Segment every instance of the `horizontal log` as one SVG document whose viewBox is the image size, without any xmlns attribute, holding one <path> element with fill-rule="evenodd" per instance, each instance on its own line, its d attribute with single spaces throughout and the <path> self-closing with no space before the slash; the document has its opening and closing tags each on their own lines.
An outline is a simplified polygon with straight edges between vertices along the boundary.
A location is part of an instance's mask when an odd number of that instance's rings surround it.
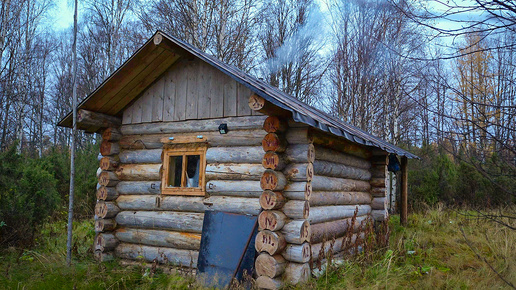
<svg viewBox="0 0 516 290">
<path fill-rule="evenodd" d="M 370 170 L 371 170 L 372 176 L 374 178 L 385 178 L 387 173 L 387 166 L 383 165 L 379 166 L 372 166 Z"/>
<path fill-rule="evenodd" d="M 102 170 L 111 171 L 115 170 L 118 166 L 120 162 L 120 160 L 117 155 L 113 156 L 106 156 L 101 158 L 100 163 L 100 167 Z"/>
<path fill-rule="evenodd" d="M 312 227 L 314 224 L 348 218 L 354 216 L 356 208 L 358 209 L 356 216 L 361 216 L 369 214 L 371 211 L 370 205 L 344 205 L 340 206 L 324 206 L 314 207 L 310 208 L 310 213 L 309 220 Z"/>
<path fill-rule="evenodd" d="M 104 128 L 113 127 L 120 127 L 122 122 L 121 118 L 101 113 L 85 110 L 80 108 L 77 112 L 77 123 L 83 126 L 96 127 Z"/>
<path fill-rule="evenodd" d="M 370 170 L 353 167 L 346 165 L 338 163 L 327 161 L 316 160 L 313 164 L 313 169 L 316 175 L 344 178 L 363 180 L 370 180 L 371 175 Z"/>
<path fill-rule="evenodd" d="M 388 155 L 383 154 L 381 155 L 376 155 L 371 157 L 371 163 L 375 165 L 387 165 L 388 163 Z"/>
<path fill-rule="evenodd" d="M 274 255 L 282 252 L 286 245 L 286 241 L 282 234 L 278 232 L 274 232 L 267 230 L 263 230 L 258 232 L 255 241 L 255 248 L 258 253 L 262 252 L 266 252 L 271 255 Z"/>
<path fill-rule="evenodd" d="M 384 187 L 375 187 L 371 188 L 370 192 L 373 197 L 385 197 L 386 195 L 386 188 Z"/>
<path fill-rule="evenodd" d="M 371 215 L 375 221 L 377 221 L 382 222 L 386 220 L 389 215 L 387 209 L 383 209 L 379 210 L 373 210 L 371 211 Z"/>
<path fill-rule="evenodd" d="M 106 262 L 114 260 L 114 257 L 113 252 L 103 252 L 99 250 L 95 250 L 97 251 L 94 251 L 94 257 L 96 261 L 101 262 Z"/>
<path fill-rule="evenodd" d="M 213 163 L 206 166 L 206 180 L 260 180 L 262 175 L 265 170 L 261 164 L 235 163 Z"/>
<path fill-rule="evenodd" d="M 272 278 L 274 278 L 282 274 L 283 274 L 285 267 L 287 263 L 285 259 L 280 255 L 271 255 L 264 252 L 259 254 L 255 261 L 255 266 L 256 272 L 258 276 L 266 276 Z"/>
<path fill-rule="evenodd" d="M 263 191 L 260 185 L 260 181 L 253 181 L 243 180 L 245 181 L 237 180 L 212 180 L 207 182 L 206 187 L 206 191 L 209 195 L 222 196 L 231 196 L 254 197 L 259 197 Z"/>
<path fill-rule="evenodd" d="M 263 124 L 263 128 L 266 132 L 270 133 L 281 132 L 285 132 L 288 127 L 287 121 L 283 119 L 276 116 L 268 116 L 266 120 L 265 120 Z"/>
<path fill-rule="evenodd" d="M 267 152 L 268 151 L 277 152 L 282 153 L 280 152 L 285 152 L 286 149 L 288 144 L 283 135 L 282 135 L 278 133 L 268 133 L 263 137 L 262 144 L 263 151 Z"/>
<path fill-rule="evenodd" d="M 310 130 L 310 134 L 313 139 L 313 143 L 317 145 L 321 145 L 328 148 L 337 149 L 348 154 L 359 157 L 365 159 L 369 159 L 371 156 L 371 150 L 365 146 L 349 141 L 342 137 L 338 137 L 334 135 L 313 129 L 308 129 Z M 317 149 L 316 151 L 316 157 L 317 155 Z"/>
<path fill-rule="evenodd" d="M 373 210 L 382 210 L 387 208 L 387 201 L 388 201 L 386 197 L 376 197 L 372 199 L 371 206 Z"/>
<path fill-rule="evenodd" d="M 108 141 L 102 141 L 101 145 L 100 146 L 100 153 L 104 156 L 112 156 L 118 154 L 120 151 L 120 147 L 118 143 L 116 143 Z"/>
<path fill-rule="evenodd" d="M 284 236 L 287 243 L 296 244 L 301 244 L 307 241 L 310 241 L 311 233 L 311 226 L 307 220 L 292 220 L 284 225 L 281 230 L 281 232 Z"/>
<path fill-rule="evenodd" d="M 219 135 L 218 128 L 221 123 L 225 123 L 228 124 L 229 132 L 227 133 L 237 130 L 258 129 L 262 131 L 263 123 L 267 116 L 248 116 L 244 117 L 233 117 L 212 119 L 196 120 L 191 120 L 175 122 L 166 122 L 122 125 L 121 132 L 125 135 L 150 134 L 167 134 L 176 133 L 203 132 L 214 131 Z"/>
<path fill-rule="evenodd" d="M 203 218 L 205 214 L 201 213 L 177 212 L 160 212 L 138 211 L 121 211 L 116 217 L 116 221 L 120 226 L 141 228 L 148 229 L 160 229 L 193 233 L 202 233 Z"/>
<path fill-rule="evenodd" d="M 309 203 L 308 201 L 294 200 L 288 200 L 290 201 L 286 202 L 281 210 L 285 213 L 286 216 L 292 219 L 305 219 L 309 217 L 310 213 L 310 208 Z"/>
<path fill-rule="evenodd" d="M 287 165 L 283 172 L 284 173 L 286 178 L 291 181 L 308 181 L 308 182 L 312 181 L 314 174 L 314 167 L 312 163 L 292 163 Z"/>
<path fill-rule="evenodd" d="M 162 164 L 121 164 L 115 172 L 119 180 L 124 181 L 156 181 L 161 179 L 160 173 Z"/>
<path fill-rule="evenodd" d="M 355 243 L 361 243 L 365 236 L 363 232 L 359 234 L 354 234 L 351 236 L 346 236 L 335 239 L 335 242 L 324 242 L 313 244 L 311 246 L 311 250 L 312 260 L 315 261 L 319 259 L 323 259 L 330 255 L 334 256 L 341 252 L 349 249 L 355 246 Z M 360 238 L 357 242 L 357 235 Z"/>
<path fill-rule="evenodd" d="M 371 186 L 374 187 L 384 187 L 386 186 L 386 182 L 385 178 L 372 178 L 370 181 Z"/>
<path fill-rule="evenodd" d="M 95 237 L 94 246 L 94 250 L 104 252 L 113 250 L 118 244 L 119 242 L 115 235 L 111 233 L 100 233 Z"/>
<path fill-rule="evenodd" d="M 340 205 L 351 205 L 366 204 L 370 204 L 372 199 L 371 195 L 367 192 L 356 192 L 334 191 L 313 191 L 311 197 L 310 201 L 310 206 Z"/>
<path fill-rule="evenodd" d="M 121 181 L 116 186 L 116 190 L 120 195 L 124 195 L 141 194 L 141 195 L 148 194 L 161 194 L 161 181 Z"/>
<path fill-rule="evenodd" d="M 271 151 L 267 151 L 269 152 L 266 152 L 262 159 L 262 166 L 267 169 L 276 170 L 281 170 L 287 166 L 288 162 L 283 154 Z"/>
<path fill-rule="evenodd" d="M 313 143 L 313 139 L 312 137 L 309 133 L 308 127 L 303 127 L 305 128 L 290 128 L 286 131 L 285 136 L 286 139 L 289 145 L 294 144 L 311 144 Z"/>
<path fill-rule="evenodd" d="M 262 159 L 264 152 L 261 146 L 236 146 L 234 147 L 211 147 L 207 149 L 206 156 L 206 160 L 208 164 L 213 163 L 260 163 Z"/>
<path fill-rule="evenodd" d="M 287 148 L 285 153 L 285 157 L 289 163 L 313 163 L 315 160 L 315 150 L 313 144 L 290 144 Z"/>
<path fill-rule="evenodd" d="M 95 220 L 95 231 L 98 232 L 103 232 L 112 231 L 116 228 L 117 224 L 115 220 L 113 219 L 99 219 Z"/>
<path fill-rule="evenodd" d="M 213 196 L 208 198 L 192 196 L 167 196 L 145 195 L 121 195 L 116 201 L 121 210 L 125 211 L 130 210 L 163 211 L 196 212 L 202 213 L 207 210 L 214 210 L 234 213 L 258 215 L 260 211 L 259 198 L 253 198 L 230 197 L 222 196 Z"/>
<path fill-rule="evenodd" d="M 204 204 L 207 208 L 205 209 L 234 213 L 239 214 L 258 215 L 261 209 L 260 204 L 258 198 L 245 198 L 239 197 L 217 196 L 211 196 L 204 200 Z"/>
<path fill-rule="evenodd" d="M 260 276 L 256 279 L 255 284 L 258 289 L 265 289 L 274 290 L 282 288 L 283 284 L 283 280 L 280 278 L 271 278 L 267 276 Z"/>
<path fill-rule="evenodd" d="M 300 245 L 294 244 L 289 244 L 284 248 L 286 249 L 282 252 L 282 256 L 287 260 L 293 262 L 301 263 L 305 263 L 309 262 L 310 258 L 310 244 L 306 242 Z"/>
<path fill-rule="evenodd" d="M 102 186 L 97 190 L 96 194 L 97 200 L 110 201 L 114 200 L 118 197 L 118 193 L 115 188 L 116 187 L 108 187 Z"/>
<path fill-rule="evenodd" d="M 249 98 L 248 102 L 249 108 L 254 111 L 262 113 L 268 115 L 285 117 L 290 116 L 290 112 L 279 107 L 273 104 L 261 97 L 256 94 L 253 93 Z"/>
<path fill-rule="evenodd" d="M 107 140 L 113 142 L 119 141 L 122 136 L 122 135 L 119 129 L 112 127 L 108 127 L 110 128 L 106 128 L 102 133 L 102 138 L 103 140 Z"/>
<path fill-rule="evenodd" d="M 263 210 L 259 215 L 258 219 L 259 229 L 264 230 L 278 231 L 283 228 L 284 224 L 286 223 L 287 219 L 286 215 L 283 212 L 275 210 Z"/>
<path fill-rule="evenodd" d="M 168 135 L 161 134 L 143 135 L 124 135 L 119 142 L 120 147 L 123 149 L 154 149 L 163 148 L 164 143 L 161 140 L 166 137 L 167 138 L 173 137 L 179 140 L 188 140 L 197 138 L 199 136 L 203 136 L 203 140 L 212 146 L 216 147 L 219 146 L 257 146 L 262 144 L 262 140 L 266 133 L 260 129 L 258 130 L 248 130 L 230 131 L 226 134 L 221 134 L 217 131 L 189 133 L 168 134 Z"/>
<path fill-rule="evenodd" d="M 285 203 L 285 199 L 282 193 L 268 190 L 265 190 L 260 197 L 260 205 L 262 209 L 269 210 L 278 209 L 282 207 Z"/>
<path fill-rule="evenodd" d="M 320 146 L 315 146 L 315 159 L 318 160 L 333 162 L 338 163 L 357 168 L 366 169 L 366 170 L 371 168 L 371 163 L 366 159 L 358 157 L 332 149 Z"/>
<path fill-rule="evenodd" d="M 103 219 L 107 219 L 112 218 L 116 216 L 120 210 L 118 206 L 113 202 L 110 202 L 98 201 L 95 207 L 95 215 L 99 218 Z"/>
<path fill-rule="evenodd" d="M 348 218 L 331 221 L 322 223 L 312 224 L 311 229 L 310 243 L 318 243 L 324 241 L 330 241 L 334 238 L 338 238 L 343 236 L 347 234 L 350 230 L 354 232 L 358 231 L 360 228 L 364 228 L 366 223 L 368 219 L 368 216 L 359 216 L 353 221 L 353 218 Z M 353 228 L 351 230 L 350 228 L 353 222 Z"/>
<path fill-rule="evenodd" d="M 137 245 L 136 244 L 120 243 L 115 250 L 117 257 L 125 259 L 138 260 L 143 260 L 147 262 L 152 262 L 156 260 L 158 263 L 193 268 L 197 266 L 198 251 L 179 249 L 160 247 Z"/>
<path fill-rule="evenodd" d="M 142 164 L 147 163 L 151 164 L 156 163 L 162 163 L 162 155 L 163 149 L 151 149 L 149 150 L 124 150 L 119 153 L 119 156 L 121 163 L 130 164 Z"/>
<path fill-rule="evenodd" d="M 178 196 L 172 195 L 168 196 L 146 195 L 120 195 L 116 201 L 120 209 L 124 211 L 137 210 L 162 211 L 176 211 L 199 212 L 204 212 L 205 206 L 203 203 L 205 197 L 187 196 Z"/>
<path fill-rule="evenodd" d="M 292 182 L 285 187 L 283 191 L 283 195 L 288 199 L 293 200 L 309 200 L 311 199 L 312 191 L 312 186 L 311 182 Z"/>
<path fill-rule="evenodd" d="M 109 187 L 115 186 L 117 185 L 119 181 L 118 176 L 114 173 L 116 172 L 108 171 L 102 171 L 99 176 L 98 179 L 99 179 L 98 183 L 102 186 Z"/>
<path fill-rule="evenodd" d="M 185 232 L 181 232 L 161 230 L 144 229 L 120 228 L 115 233 L 115 235 L 119 241 L 129 243 L 142 245 L 163 247 L 179 249 L 196 250 L 200 249 L 201 234 L 197 234 Z"/>
<path fill-rule="evenodd" d="M 287 182 L 287 180 L 283 173 L 276 171 L 268 169 L 262 174 L 260 182 L 260 185 L 263 190 L 269 190 L 276 191 L 281 190 L 286 186 Z"/>
<path fill-rule="evenodd" d="M 285 275 L 284 280 L 288 283 L 292 285 L 296 285 L 297 284 L 306 282 L 310 279 L 311 275 L 311 272 L 309 263 L 288 263 L 285 269 Z"/>
<path fill-rule="evenodd" d="M 322 176 L 318 175 L 314 175 L 312 182 L 312 187 L 313 191 L 369 191 L 371 187 L 369 183 L 370 182 L 357 180 Z"/>
</svg>

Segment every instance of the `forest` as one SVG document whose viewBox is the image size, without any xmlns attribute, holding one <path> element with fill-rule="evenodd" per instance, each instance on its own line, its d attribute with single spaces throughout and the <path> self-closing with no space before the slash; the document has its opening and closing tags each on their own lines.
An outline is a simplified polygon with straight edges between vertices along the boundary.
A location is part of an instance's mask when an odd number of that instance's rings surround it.
<svg viewBox="0 0 516 290">
<path fill-rule="evenodd" d="M 488 230 L 498 229 L 510 241 L 516 231 L 516 33 L 516 5 L 515 1 L 481 0 L 468 1 L 370 0 L 87 0 L 79 2 L 77 42 L 77 95 L 80 102 L 92 92 L 141 46 L 157 29 L 179 38 L 225 62 L 266 81 L 300 100 L 421 157 L 409 163 L 409 211 L 414 214 L 414 225 L 425 225 L 424 218 L 440 212 L 475 228 L 470 219 L 480 222 Z M 72 108 L 73 72 L 73 24 L 58 20 L 62 5 L 74 6 L 66 1 L 42 0 L 2 0 L 0 10 L 0 256 L 7 256 L 8 269 L 17 263 L 43 256 L 36 250 L 63 242 L 49 242 L 49 235 L 64 238 L 69 190 L 72 131 L 56 125 Z M 77 259 L 86 259 L 94 232 L 91 223 L 94 212 L 100 136 L 79 131 L 76 136 L 75 219 L 79 228 L 90 226 L 91 230 L 79 229 L 74 248 Z M 514 267 L 515 245 L 504 253 L 496 254 L 480 251 L 474 256 L 504 282 L 503 287 L 514 287 L 516 276 L 508 274 Z M 415 259 L 398 246 L 380 253 L 380 259 L 394 259 Z M 476 236 L 486 235 L 487 241 L 472 241 L 478 247 L 493 247 L 496 236 L 475 232 Z M 393 218 L 393 235 L 405 235 Z M 456 239 L 464 238 L 463 247 L 471 241 L 456 228 Z M 493 270 L 493 256 L 507 262 Z M 374 257 L 362 258 L 361 264 L 377 265 Z M 7 270 L 1 282 L 12 281 Z M 325 284 L 316 287 L 345 287 L 330 283 Z M 433 218 L 434 222 L 445 223 L 442 216 Z M 117 288 L 132 288 L 131 284 L 122 284 Z M 337 269 L 331 275 L 338 276 L 342 269 Z M 359 281 L 346 286 L 360 287 Z M 178 279 L 179 286 L 190 282 Z M 140 274 L 137 283 L 145 283 Z M 361 271 L 347 267 L 345 271 Z M 462 287 L 460 283 L 446 286 Z"/>
</svg>

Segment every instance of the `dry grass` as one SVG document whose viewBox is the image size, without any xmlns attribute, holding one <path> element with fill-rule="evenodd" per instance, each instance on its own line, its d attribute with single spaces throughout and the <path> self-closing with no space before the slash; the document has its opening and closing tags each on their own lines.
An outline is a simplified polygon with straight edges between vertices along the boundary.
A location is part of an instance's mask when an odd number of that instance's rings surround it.
<svg viewBox="0 0 516 290">
<path fill-rule="evenodd" d="M 377 250 L 370 255 L 364 254 L 354 257 L 339 265 L 332 265 L 328 272 L 310 282 L 308 286 L 313 288 L 326 289 L 360 288 L 369 289 L 403 289 L 408 288 L 421 289 L 442 288 L 491 289 L 504 289 L 509 288 L 486 263 L 477 257 L 474 250 L 483 258 L 506 280 L 516 286 L 516 231 L 485 220 L 468 218 L 459 211 L 436 209 L 418 214 L 414 214 L 409 217 L 409 224 L 406 228 L 399 226 L 399 219 L 396 215 L 391 221 L 392 233 L 388 249 Z M 473 250 L 468 245 L 460 229 L 462 228 Z"/>
<path fill-rule="evenodd" d="M 347 288 L 380 289 L 403 289 L 407 288 L 422 289 L 441 288 L 464 289 L 505 289 L 509 288 L 486 263 L 478 258 L 468 245 L 461 232 L 462 228 L 472 247 L 484 258 L 506 279 L 516 285 L 516 232 L 494 223 L 483 220 L 469 218 L 456 211 L 439 209 L 433 209 L 422 213 L 410 215 L 408 228 L 401 227 L 397 215 L 391 218 L 391 237 L 389 247 L 353 257 L 338 265 L 330 266 L 328 271 L 307 284 L 289 288 L 302 289 L 343 289 Z M 93 235 L 91 222 L 84 222 L 77 225 L 75 232 L 75 255 L 77 259 L 71 268 L 66 267 L 64 261 L 65 225 L 57 223 L 46 225 L 40 238 L 40 243 L 35 249 L 22 251 L 14 249 L 0 253 L 0 288 L 5 289 L 193 289 L 201 289 L 200 284 L 191 276 L 170 275 L 143 262 L 135 267 L 128 267 L 116 262 L 98 264 L 92 260 L 89 248 L 92 243 Z"/>
</svg>

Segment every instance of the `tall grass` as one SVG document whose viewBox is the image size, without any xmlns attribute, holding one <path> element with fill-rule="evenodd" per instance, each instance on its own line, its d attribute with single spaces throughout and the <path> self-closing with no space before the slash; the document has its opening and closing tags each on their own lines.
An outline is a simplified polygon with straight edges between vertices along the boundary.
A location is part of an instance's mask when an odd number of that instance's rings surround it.
<svg viewBox="0 0 516 290">
<path fill-rule="evenodd" d="M 314 288 L 325 289 L 363 288 L 368 289 L 403 289 L 407 288 L 424 289 L 438 288 L 483 289 L 500 289 L 509 288 L 485 262 L 477 257 L 474 251 L 478 252 L 503 278 L 516 285 L 516 232 L 494 223 L 481 219 L 473 219 L 458 211 L 435 209 L 422 213 L 410 215 L 408 227 L 400 227 L 399 216 L 393 216 L 391 220 L 392 231 L 389 248 L 378 250 L 372 255 L 363 254 L 350 258 L 343 263 L 331 266 L 326 273 L 311 282 L 308 286 Z M 465 233 L 467 242 L 461 231 L 461 227 Z M 300 289 L 305 287 L 295 287 Z"/>
<path fill-rule="evenodd" d="M 379 289 L 403 289 L 407 288 L 424 289 L 436 288 L 471 289 L 504 289 L 508 287 L 486 263 L 475 255 L 475 250 L 506 279 L 516 285 L 516 232 L 494 223 L 469 217 L 461 212 L 437 208 L 409 216 L 409 223 L 407 227 L 401 227 L 397 216 L 392 216 L 390 221 L 391 233 L 389 245 L 366 254 L 349 257 L 343 262 L 334 264 L 328 267 L 327 272 L 303 285 L 287 287 L 295 289 L 342 289 L 346 288 Z M 37 237 L 36 246 L 30 250 L 11 248 L 0 253 L 0 288 L 7 289 L 203 289 L 192 277 L 165 273 L 149 264 L 142 262 L 135 266 L 130 267 L 117 261 L 99 264 L 92 259 L 91 248 L 94 236 L 92 220 L 75 223 L 74 232 L 74 257 L 73 266 L 69 268 L 65 266 L 65 222 L 47 223 Z M 460 230 L 462 229 L 474 251 L 470 248 Z"/>
</svg>

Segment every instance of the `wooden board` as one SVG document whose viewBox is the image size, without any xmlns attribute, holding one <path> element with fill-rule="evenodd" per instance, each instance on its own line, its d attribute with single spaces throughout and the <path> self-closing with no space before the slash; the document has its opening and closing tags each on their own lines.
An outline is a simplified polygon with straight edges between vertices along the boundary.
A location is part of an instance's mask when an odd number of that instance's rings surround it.
<svg viewBox="0 0 516 290">
<path fill-rule="evenodd" d="M 229 116 L 252 116 L 253 112 L 248 105 L 249 96 L 253 93 L 247 88 L 223 73 L 198 59 L 192 60 L 180 59 L 175 63 L 156 80 L 143 91 L 137 99 L 124 109 L 123 124 L 133 124 L 154 122 L 217 118 Z"/>
</svg>

